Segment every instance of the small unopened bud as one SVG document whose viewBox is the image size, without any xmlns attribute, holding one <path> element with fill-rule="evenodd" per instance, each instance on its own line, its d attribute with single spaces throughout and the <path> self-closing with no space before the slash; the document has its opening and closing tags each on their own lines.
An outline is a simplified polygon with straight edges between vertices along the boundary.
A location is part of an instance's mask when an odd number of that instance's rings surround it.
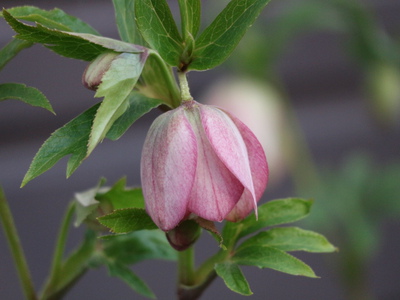
<svg viewBox="0 0 400 300">
<path fill-rule="evenodd" d="M 99 85 L 102 81 L 103 76 L 109 69 L 112 62 L 116 57 L 120 55 L 120 53 L 112 52 L 105 52 L 92 61 L 87 67 L 84 72 L 82 78 L 82 82 L 85 87 L 92 90 L 96 90 Z"/>
<path fill-rule="evenodd" d="M 193 244 L 194 244 L 199 237 L 201 232 L 201 228 L 195 221 L 191 220 L 186 220 L 181 223 L 176 227 L 166 233 L 167 238 L 171 246 L 178 251 L 182 251 L 188 248 Z"/>
</svg>

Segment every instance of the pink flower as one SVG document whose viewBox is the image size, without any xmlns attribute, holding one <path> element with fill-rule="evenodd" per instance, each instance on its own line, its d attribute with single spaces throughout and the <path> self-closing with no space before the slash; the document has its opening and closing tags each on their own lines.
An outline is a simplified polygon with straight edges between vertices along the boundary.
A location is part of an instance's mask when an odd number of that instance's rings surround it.
<svg viewBox="0 0 400 300">
<path fill-rule="evenodd" d="M 167 231 L 176 227 L 181 221 L 186 219 L 192 214 L 211 221 L 221 221 L 225 219 L 231 221 L 238 221 L 247 216 L 253 209 L 257 212 L 257 203 L 265 190 L 268 179 L 268 167 L 263 149 L 254 134 L 237 118 L 218 108 L 201 104 L 194 101 L 186 101 L 179 107 L 163 114 L 156 119 L 149 130 L 143 148 L 141 164 L 141 175 L 143 192 L 147 211 L 154 221 L 162 230 Z"/>
</svg>

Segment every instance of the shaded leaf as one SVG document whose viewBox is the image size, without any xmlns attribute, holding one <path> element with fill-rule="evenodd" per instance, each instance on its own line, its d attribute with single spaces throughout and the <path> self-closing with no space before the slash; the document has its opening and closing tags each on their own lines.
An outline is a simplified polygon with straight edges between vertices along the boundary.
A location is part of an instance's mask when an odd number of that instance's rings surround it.
<svg viewBox="0 0 400 300">
<path fill-rule="evenodd" d="M 189 69 L 200 70 L 205 70 L 215 67 L 223 62 L 231 53 L 237 45 L 247 30 L 254 22 L 269 0 L 232 0 L 226 7 L 217 17 L 202 33 L 196 40 L 195 49 L 193 55 L 193 60 L 189 66 Z"/>
<path fill-rule="evenodd" d="M 305 230 L 295 227 L 277 227 L 264 232 L 261 232 L 245 241 L 240 245 L 240 249 L 250 246 L 270 246 L 283 251 L 294 251 L 321 252 L 332 252 L 337 249 L 322 235 L 312 231 Z"/>
<path fill-rule="evenodd" d="M 57 53 L 66 57 L 83 60 L 90 61 L 94 59 L 99 55 L 106 51 L 111 50 L 118 52 L 139 53 L 144 51 L 143 47 L 108 38 L 86 33 L 79 33 L 63 31 L 48 28 L 40 24 L 36 24 L 36 26 L 27 25 L 19 21 L 4 9 L 3 10 L 3 16 L 9 24 L 17 33 L 16 38 L 17 38 L 31 42 L 40 43 Z"/>
<path fill-rule="evenodd" d="M 131 93 L 143 69 L 143 67 L 147 58 L 147 52 L 142 54 L 122 53 L 113 60 L 107 72 L 103 75 L 101 84 L 98 87 L 95 97 L 105 97 L 96 113 L 93 123 L 88 144 L 87 155 L 88 156 L 102 139 L 105 137 L 108 131 L 116 120 L 125 112 L 128 107 L 129 103 L 128 95 Z"/>
<path fill-rule="evenodd" d="M 178 66 L 180 57 L 183 50 L 183 42 L 179 33 L 172 15 L 167 3 L 165 0 L 143 0 L 135 2 L 136 14 L 136 22 L 141 34 L 146 41 L 153 49 L 157 50 L 163 59 L 172 66 Z"/>
<path fill-rule="evenodd" d="M 154 294 L 146 284 L 134 273 L 130 269 L 124 265 L 113 261 L 107 261 L 107 265 L 110 275 L 113 276 L 118 277 L 124 281 L 133 289 L 138 293 L 144 296 L 154 299 L 156 298 Z"/>
<path fill-rule="evenodd" d="M 225 262 L 223 263 L 219 263 L 215 265 L 215 270 L 218 276 L 222 278 L 228 288 L 235 292 L 243 295 L 248 296 L 253 294 L 247 281 L 242 272 L 237 264 L 229 262 Z"/>
<path fill-rule="evenodd" d="M 125 233 L 133 231 L 141 230 L 146 229 L 156 229 L 158 228 L 144 209 L 132 208 L 124 209 L 117 210 L 107 215 L 98 218 L 99 222 L 106 227 L 110 228 L 111 232 L 116 233 Z"/>
<path fill-rule="evenodd" d="M 232 261 L 240 265 L 249 265 L 256 266 L 260 268 L 270 268 L 275 270 L 293 275 L 298 275 L 316 278 L 316 276 L 310 267 L 298 259 L 278 249 L 272 247 L 266 246 L 253 245 L 246 247 L 240 247 L 234 255 Z"/>
<path fill-rule="evenodd" d="M 222 249 L 226 250 L 226 248 L 224 244 L 223 243 L 223 238 L 221 234 L 219 232 L 214 223 L 214 222 L 198 217 L 193 220 L 200 226 L 200 227 L 208 231 L 217 241 Z"/>
<path fill-rule="evenodd" d="M 21 51 L 24 49 L 31 47 L 34 43 L 17 39 L 13 39 L 5 46 L 0 50 L 0 70 L 2 70 L 7 63 L 12 59 Z"/>
<path fill-rule="evenodd" d="M 28 87 L 24 84 L 12 83 L 8 83 L 4 84 L 0 84 L 0 101 L 8 99 L 15 99 L 20 100 L 24 102 L 33 106 L 41 107 L 46 109 L 53 113 L 54 111 L 46 96 L 37 89 L 32 87 Z"/>
</svg>

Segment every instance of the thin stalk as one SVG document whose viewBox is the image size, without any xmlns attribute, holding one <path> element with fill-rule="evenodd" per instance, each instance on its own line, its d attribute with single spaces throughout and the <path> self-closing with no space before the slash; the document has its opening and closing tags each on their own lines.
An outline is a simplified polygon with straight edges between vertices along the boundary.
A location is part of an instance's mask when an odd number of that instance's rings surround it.
<svg viewBox="0 0 400 300">
<path fill-rule="evenodd" d="M 180 251 L 178 255 L 178 274 L 179 284 L 189 286 L 194 284 L 195 276 L 194 255 L 194 248 L 193 246 L 183 251 Z"/>
<path fill-rule="evenodd" d="M 181 92 L 181 96 L 182 102 L 184 101 L 188 101 L 193 100 L 193 98 L 190 93 L 190 90 L 189 85 L 187 79 L 186 72 L 178 72 L 178 76 Z"/>
<path fill-rule="evenodd" d="M 11 212 L 2 189 L 0 187 L 0 219 L 3 225 L 6 236 L 14 261 L 21 283 L 25 297 L 29 300 L 37 300 L 37 298 L 33 283 L 31 277 L 29 269 L 23 250 L 17 231 Z"/>
</svg>

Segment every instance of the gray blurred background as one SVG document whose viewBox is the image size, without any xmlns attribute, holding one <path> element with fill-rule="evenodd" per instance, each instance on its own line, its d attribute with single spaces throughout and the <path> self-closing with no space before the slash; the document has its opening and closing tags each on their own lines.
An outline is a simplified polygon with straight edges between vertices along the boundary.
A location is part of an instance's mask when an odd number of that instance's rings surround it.
<svg viewBox="0 0 400 300">
<path fill-rule="evenodd" d="M 23 188 L 19 188 L 22 179 L 35 153 L 52 132 L 97 102 L 92 93 L 81 85 L 81 75 L 87 63 L 61 57 L 37 44 L 21 53 L 0 72 L 0 83 L 19 82 L 38 88 L 48 97 L 57 115 L 13 100 L 2 102 L 0 108 L 0 183 L 3 187 L 13 212 L 36 287 L 39 288 L 45 279 L 50 265 L 53 246 L 64 210 L 75 191 L 81 191 L 96 185 L 102 175 L 111 184 L 121 177 L 127 175 L 129 185 L 140 185 L 139 168 L 141 148 L 146 132 L 155 116 L 160 113 L 156 110 L 140 120 L 119 140 L 114 143 L 106 139 L 69 179 L 65 179 L 66 158 L 59 162 L 54 168 L 35 179 Z M 389 128 L 378 126 L 369 113 L 362 88 L 362 74 L 358 65 L 344 54 L 344 36 L 322 30 L 313 30 L 297 35 L 277 63 L 277 67 L 316 163 L 339 165 L 346 156 L 354 151 L 367 151 L 378 164 L 386 164 L 400 157 L 400 127 L 398 122 Z M 300 254 L 295 255 L 310 265 L 321 279 L 313 279 L 290 276 L 270 270 L 259 270 L 255 268 L 243 268 L 254 294 L 251 299 L 344 299 L 344 290 L 337 275 L 327 263 L 335 254 Z M 382 223 L 378 229 L 381 237 L 381 244 L 368 269 L 369 285 L 376 299 L 400 299 L 399 273 L 400 269 L 400 219 L 392 218 Z M 111 0 L 79 1 L 3 1 L 0 6 L 8 7 L 25 4 L 34 5 L 47 9 L 58 7 L 90 24 L 104 36 L 118 38 Z M 89 271 L 65 299 L 143 299 L 120 280 L 108 277 L 105 269 Z M 175 264 L 171 262 L 145 262 L 134 266 L 134 271 L 143 278 L 155 292 L 159 299 L 173 299 L 175 291 Z M 0 300 L 23 299 L 15 269 L 2 231 L 0 231 Z M 375 14 L 381 26 L 390 32 L 399 34 L 400 0 L 362 0 Z M 230 71 L 223 66 L 211 71 L 189 74 L 193 97 L 200 97 L 207 87 Z M 242 299 L 243 297 L 228 290 L 218 278 L 205 293 L 203 299 Z M 281 197 L 296 196 L 290 180 L 286 178 L 266 191 L 263 201 Z M 217 251 L 217 246 L 208 235 L 199 242 L 198 251 L 199 259 Z M 283 1 L 274 0 L 265 10 L 262 18 L 267 20 L 279 13 Z M 4 21 L 0 19 L 0 48 L 8 42 L 13 33 Z M 72 248 L 81 240 L 83 229 L 72 229 L 68 248 Z M 335 245 L 335 240 L 327 236 Z"/>
</svg>

